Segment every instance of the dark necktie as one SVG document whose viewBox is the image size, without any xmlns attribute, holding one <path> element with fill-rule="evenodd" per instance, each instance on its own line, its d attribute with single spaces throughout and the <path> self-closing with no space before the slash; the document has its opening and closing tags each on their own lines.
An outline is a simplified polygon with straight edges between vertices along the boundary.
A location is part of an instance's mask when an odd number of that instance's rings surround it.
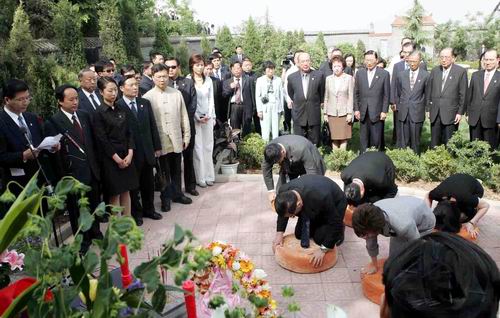
<svg viewBox="0 0 500 318">
<path fill-rule="evenodd" d="M 97 102 L 94 97 L 94 93 L 92 93 L 89 95 L 94 108 L 95 109 L 97 109 L 99 105 Z"/>
<path fill-rule="evenodd" d="M 135 106 L 135 101 L 131 101 L 130 103 L 130 107 L 133 113 L 136 118 L 138 117 L 138 112 L 136 104 Z"/>
<path fill-rule="evenodd" d="M 76 116 L 73 114 L 72 116 L 73 126 L 75 130 L 78 134 L 78 136 L 81 142 L 84 143 L 85 143 L 84 136 L 82 128 L 79 123 Z"/>
<path fill-rule="evenodd" d="M 240 104 L 241 102 L 241 93 L 240 78 L 236 78 L 237 83 L 236 84 L 235 101 L 236 104 Z"/>
<path fill-rule="evenodd" d="M 32 136 L 30 131 L 23 117 L 24 116 L 19 115 L 18 118 L 18 120 L 21 128 L 22 126 L 26 132 L 26 135 L 29 140 L 30 143 L 32 143 Z M 23 132 L 24 134 L 24 131 Z"/>
</svg>

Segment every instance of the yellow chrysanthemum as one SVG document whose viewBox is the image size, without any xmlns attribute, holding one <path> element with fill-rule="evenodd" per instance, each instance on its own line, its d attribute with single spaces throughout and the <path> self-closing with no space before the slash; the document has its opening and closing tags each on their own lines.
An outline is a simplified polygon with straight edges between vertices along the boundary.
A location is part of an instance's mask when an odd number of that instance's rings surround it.
<svg viewBox="0 0 500 318">
<path fill-rule="evenodd" d="M 250 261 L 242 260 L 240 262 L 241 269 L 244 273 L 248 273 L 253 270 L 254 266 L 253 265 Z"/>
</svg>

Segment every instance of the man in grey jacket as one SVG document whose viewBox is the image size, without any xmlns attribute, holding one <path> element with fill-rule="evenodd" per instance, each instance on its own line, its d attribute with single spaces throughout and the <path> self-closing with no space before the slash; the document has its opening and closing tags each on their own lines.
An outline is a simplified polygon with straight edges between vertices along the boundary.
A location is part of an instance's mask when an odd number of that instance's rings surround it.
<svg viewBox="0 0 500 318">
<path fill-rule="evenodd" d="M 278 181 L 276 187 L 278 191 L 279 187 L 287 182 L 287 178 L 291 180 L 305 174 L 325 175 L 326 168 L 322 157 L 315 145 L 311 143 L 308 139 L 302 136 L 294 135 L 285 135 L 274 139 L 267 145 L 264 151 L 264 160 L 261 165 L 265 183 L 268 190 L 268 197 L 270 202 L 275 199 L 276 193 L 273 178 L 272 169 L 274 164 L 279 164 L 280 168 Z"/>
<path fill-rule="evenodd" d="M 378 270 L 377 257 L 379 253 L 379 248 L 377 238 L 379 234 L 390 238 L 389 256 L 394 255 L 401 251 L 407 243 L 418 239 L 422 236 L 431 233 L 435 225 L 435 217 L 432 211 L 422 199 L 409 196 L 402 196 L 394 198 L 381 200 L 373 204 L 368 203 L 361 205 L 354 210 L 352 221 L 352 225 L 356 235 L 366 240 L 366 247 L 372 261 L 370 266 L 362 271 L 363 274 L 375 274 Z"/>
</svg>

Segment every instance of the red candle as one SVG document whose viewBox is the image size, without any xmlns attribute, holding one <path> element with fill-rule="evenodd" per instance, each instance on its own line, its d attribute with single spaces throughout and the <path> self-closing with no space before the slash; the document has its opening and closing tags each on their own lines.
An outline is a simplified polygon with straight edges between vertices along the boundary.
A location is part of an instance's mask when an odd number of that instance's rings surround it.
<svg viewBox="0 0 500 318">
<path fill-rule="evenodd" d="M 185 307 L 186 305 L 187 318 L 195 318 L 197 317 L 196 312 L 196 306 L 194 292 L 195 283 L 191 280 L 187 280 L 183 283 L 182 287 L 185 292 Z"/>
<path fill-rule="evenodd" d="M 128 255 L 127 251 L 126 246 L 125 244 L 120 244 L 119 246 L 120 250 L 120 254 L 123 259 L 123 261 L 120 266 L 121 270 L 121 276 L 123 288 L 127 288 L 132 282 L 132 276 L 129 269 L 128 260 Z"/>
</svg>

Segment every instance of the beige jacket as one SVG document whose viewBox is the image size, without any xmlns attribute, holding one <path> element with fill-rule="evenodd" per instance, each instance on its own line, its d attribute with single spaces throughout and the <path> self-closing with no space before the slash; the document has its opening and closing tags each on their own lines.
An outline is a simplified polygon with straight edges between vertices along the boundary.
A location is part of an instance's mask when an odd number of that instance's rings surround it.
<svg viewBox="0 0 500 318">
<path fill-rule="evenodd" d="M 325 113 L 331 116 L 339 116 L 352 115 L 353 111 L 354 80 L 352 76 L 344 73 L 340 77 L 339 81 L 335 82 L 335 74 L 326 77 L 325 92 L 324 105 L 325 109 Z M 336 88 L 336 82 L 339 85 Z"/>
<path fill-rule="evenodd" d="M 188 116 L 182 94 L 176 89 L 169 87 L 164 91 L 155 86 L 142 97 L 148 99 L 151 103 L 160 137 L 162 149 L 162 155 L 174 152 L 181 153 L 183 149 L 183 142 L 188 146 L 191 134 Z"/>
</svg>

